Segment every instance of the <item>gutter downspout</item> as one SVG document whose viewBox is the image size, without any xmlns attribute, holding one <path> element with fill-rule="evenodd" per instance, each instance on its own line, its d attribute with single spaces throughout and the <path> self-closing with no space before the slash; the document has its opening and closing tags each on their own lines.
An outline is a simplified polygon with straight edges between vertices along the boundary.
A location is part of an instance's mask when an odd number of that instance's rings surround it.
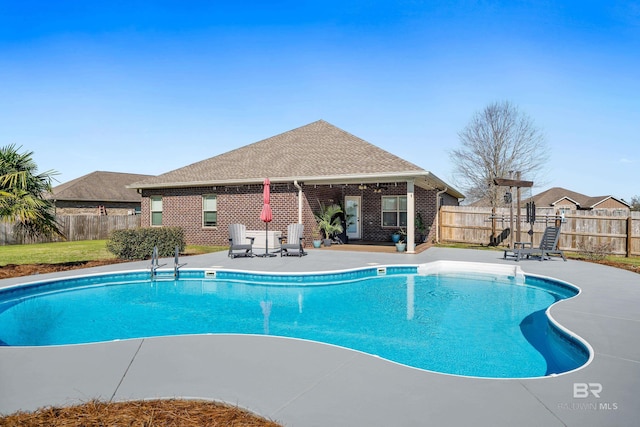
<svg viewBox="0 0 640 427">
<path fill-rule="evenodd" d="M 407 180 L 407 218 L 406 249 L 407 253 L 411 254 L 415 254 L 415 184 L 414 180 Z"/>
<path fill-rule="evenodd" d="M 440 243 L 440 207 L 441 209 L 440 202 L 440 196 L 448 191 L 448 187 L 446 187 L 442 190 L 437 192 L 436 195 L 436 243 Z"/>
<path fill-rule="evenodd" d="M 302 187 L 298 184 L 297 180 L 294 180 L 293 184 L 298 190 L 298 223 L 302 225 Z"/>
</svg>

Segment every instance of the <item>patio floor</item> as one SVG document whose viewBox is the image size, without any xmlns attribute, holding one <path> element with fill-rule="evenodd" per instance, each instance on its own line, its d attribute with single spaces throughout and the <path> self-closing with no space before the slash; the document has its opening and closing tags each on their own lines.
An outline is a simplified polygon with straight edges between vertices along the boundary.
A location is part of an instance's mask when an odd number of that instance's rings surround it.
<svg viewBox="0 0 640 427">
<path fill-rule="evenodd" d="M 84 345 L 32 348 L 0 347 L 0 414 L 52 405 L 69 405 L 95 398 L 118 400 L 164 397 L 202 398 L 226 402 L 243 407 L 288 426 L 391 426 L 444 425 L 504 426 L 635 426 L 640 416 L 640 308 L 640 276 L 636 273 L 579 261 L 554 259 L 549 261 L 523 260 L 518 263 L 526 273 L 555 277 L 578 286 L 584 291 L 578 296 L 555 306 L 551 314 L 561 324 L 587 340 L 596 353 L 591 363 L 575 372 L 537 379 L 487 379 L 453 376 L 410 368 L 358 352 L 313 342 L 265 336 L 213 335 L 153 338 Z M 416 254 L 364 251 L 352 244 L 339 249 L 311 249 L 306 257 L 229 259 L 225 252 L 185 258 L 188 268 L 229 268 L 245 270 L 284 272 L 337 270 L 375 265 L 416 264 L 439 260 L 467 261 L 516 265 L 514 260 L 502 260 L 502 252 L 495 251 L 431 248 Z M 0 286 L 71 275 L 148 268 L 148 261 L 100 267 L 78 271 L 0 280 Z"/>
</svg>

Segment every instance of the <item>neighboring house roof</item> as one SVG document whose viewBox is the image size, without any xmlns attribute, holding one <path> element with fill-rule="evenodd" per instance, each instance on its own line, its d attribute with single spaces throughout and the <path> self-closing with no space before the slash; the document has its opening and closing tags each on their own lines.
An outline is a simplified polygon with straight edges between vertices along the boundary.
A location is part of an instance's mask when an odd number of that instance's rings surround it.
<svg viewBox="0 0 640 427">
<path fill-rule="evenodd" d="M 614 200 L 624 205 L 629 208 L 631 208 L 631 205 L 625 201 L 612 196 L 598 196 L 596 197 L 591 197 L 587 200 L 586 205 L 587 206 L 592 209 L 596 208 L 601 204 L 607 201 L 608 200 Z M 581 205 L 585 207 L 585 204 Z"/>
<path fill-rule="evenodd" d="M 592 197 L 559 187 L 554 187 L 550 189 L 533 196 L 527 201 L 532 200 L 540 207 L 545 206 L 554 206 L 559 205 L 562 200 L 567 200 L 577 205 L 581 209 L 594 209 L 600 204 L 610 199 L 615 200 L 629 207 L 631 206 L 623 200 L 610 196 L 602 196 Z"/>
<path fill-rule="evenodd" d="M 96 171 L 62 184 L 53 188 L 53 193 L 49 198 L 54 200 L 77 201 L 127 202 L 141 202 L 141 195 L 133 188 L 126 187 L 131 183 L 152 177 L 152 175 L 133 174 L 127 173 Z"/>
<path fill-rule="evenodd" d="M 325 121 L 320 120 L 310 124 L 187 166 L 131 185 L 134 188 L 170 188 L 174 187 L 262 183 L 267 176 L 273 183 L 299 181 L 307 184 L 377 182 L 386 182 L 404 179 L 416 179 L 416 184 L 428 188 L 447 189 L 448 193 L 457 198 L 465 197 L 431 173 L 416 165 L 392 154 Z"/>
</svg>

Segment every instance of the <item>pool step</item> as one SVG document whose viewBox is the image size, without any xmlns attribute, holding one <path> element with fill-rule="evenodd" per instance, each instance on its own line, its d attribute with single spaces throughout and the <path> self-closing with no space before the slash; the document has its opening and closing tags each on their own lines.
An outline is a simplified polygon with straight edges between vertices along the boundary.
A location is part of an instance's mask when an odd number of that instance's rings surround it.
<svg viewBox="0 0 640 427">
<path fill-rule="evenodd" d="M 152 280 L 159 280 L 172 281 L 177 279 L 177 276 L 175 270 L 171 269 L 172 270 L 163 270 L 157 269 L 152 276 Z"/>
</svg>

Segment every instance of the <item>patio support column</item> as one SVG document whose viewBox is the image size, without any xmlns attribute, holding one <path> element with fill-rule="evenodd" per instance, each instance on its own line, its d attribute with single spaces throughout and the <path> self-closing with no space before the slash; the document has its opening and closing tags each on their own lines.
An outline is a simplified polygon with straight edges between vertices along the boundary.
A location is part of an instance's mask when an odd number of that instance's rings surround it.
<svg viewBox="0 0 640 427">
<path fill-rule="evenodd" d="M 415 253 L 415 215 L 414 180 L 407 180 L 407 228 L 406 241 L 407 245 L 406 247 L 407 253 Z"/>
</svg>

